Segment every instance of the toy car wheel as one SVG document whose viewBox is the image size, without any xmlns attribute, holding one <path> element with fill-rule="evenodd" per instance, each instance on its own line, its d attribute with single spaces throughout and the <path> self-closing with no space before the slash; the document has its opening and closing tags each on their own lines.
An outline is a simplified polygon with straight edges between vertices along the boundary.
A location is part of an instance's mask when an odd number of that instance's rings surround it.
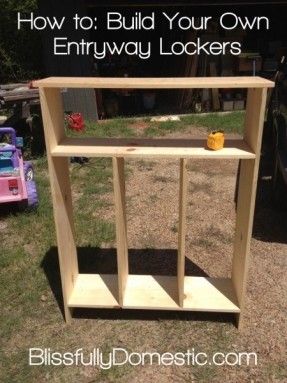
<svg viewBox="0 0 287 383">
<path fill-rule="evenodd" d="M 33 167 L 28 167 L 25 171 L 25 181 L 33 181 L 34 179 L 34 172 L 32 168 Z"/>
<path fill-rule="evenodd" d="M 26 181 L 27 192 L 28 198 L 28 206 L 32 208 L 37 206 L 38 204 L 38 196 L 35 182 L 33 181 Z"/>
</svg>

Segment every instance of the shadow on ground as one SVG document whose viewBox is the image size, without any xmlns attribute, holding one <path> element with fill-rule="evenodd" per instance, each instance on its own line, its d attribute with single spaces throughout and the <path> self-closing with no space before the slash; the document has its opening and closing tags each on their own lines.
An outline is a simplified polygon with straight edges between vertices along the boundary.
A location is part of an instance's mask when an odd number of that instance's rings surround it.
<svg viewBox="0 0 287 383">
<path fill-rule="evenodd" d="M 257 189 L 257 194 L 255 210 L 253 230 L 253 237 L 258 240 L 268 242 L 287 244 L 287 210 L 282 207 L 275 206 L 273 200 L 272 182 L 273 168 L 273 160 L 271 155 L 267 154 L 261 157 Z M 287 198 L 287 186 L 286 188 L 286 200 Z"/>
<path fill-rule="evenodd" d="M 5 218 L 9 216 L 16 216 L 24 212 L 25 211 L 25 213 L 28 213 L 32 210 L 26 209 L 25 210 L 24 204 L 22 206 L 21 204 L 16 202 L 17 203 L 4 203 L 0 204 L 0 218 Z"/>
</svg>

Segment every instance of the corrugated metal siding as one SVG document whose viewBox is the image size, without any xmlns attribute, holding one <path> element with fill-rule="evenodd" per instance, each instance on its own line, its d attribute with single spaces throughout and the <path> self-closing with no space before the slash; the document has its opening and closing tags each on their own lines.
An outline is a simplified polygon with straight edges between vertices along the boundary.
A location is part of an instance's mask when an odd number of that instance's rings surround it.
<svg viewBox="0 0 287 383">
<path fill-rule="evenodd" d="M 98 118 L 95 93 L 93 89 L 69 89 L 63 93 L 63 98 L 65 111 L 81 112 L 86 120 L 97 120 Z"/>
<path fill-rule="evenodd" d="M 92 76 L 92 62 L 89 56 L 78 56 L 74 54 L 67 56 L 56 56 L 52 54 L 53 50 L 53 42 L 55 37 L 66 37 L 72 41 L 77 41 L 81 39 L 89 39 L 88 33 L 84 31 L 75 31 L 73 24 L 68 21 L 77 13 L 80 15 L 86 15 L 86 10 L 84 1 L 80 0 L 48 0 L 38 0 L 39 6 L 40 14 L 44 16 L 66 16 L 66 22 L 61 31 L 46 31 L 43 33 L 44 55 L 44 62 L 47 76 Z M 64 103 L 66 111 L 81 112 L 86 120 L 91 120 L 98 119 L 96 103 L 96 96 L 93 89 L 70 89 L 63 93 L 64 99 Z"/>
</svg>

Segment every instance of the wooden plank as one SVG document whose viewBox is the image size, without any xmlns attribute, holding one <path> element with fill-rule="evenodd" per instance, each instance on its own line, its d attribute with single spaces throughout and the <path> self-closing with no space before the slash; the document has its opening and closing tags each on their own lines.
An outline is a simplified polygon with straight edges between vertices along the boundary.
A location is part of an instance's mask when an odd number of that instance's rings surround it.
<svg viewBox="0 0 287 383">
<path fill-rule="evenodd" d="M 73 289 L 75 280 L 78 274 L 78 268 L 77 253 L 75 241 L 75 237 L 74 224 L 72 214 L 72 201 L 69 177 L 69 158 L 48 158 L 50 180 L 53 202 L 54 212 L 54 216 L 56 231 L 58 248 L 58 252 L 62 286 L 65 317 L 68 324 L 71 320 L 72 313 L 67 306 L 68 301 Z"/>
<path fill-rule="evenodd" d="M 7 103 L 23 101 L 27 101 L 32 100 L 39 99 L 39 94 L 35 93 L 32 93 L 28 94 L 28 92 L 25 96 L 25 94 L 17 95 L 5 96 L 7 95 L 0 95 L 0 99 L 3 99 L 4 102 Z"/>
<path fill-rule="evenodd" d="M 265 116 L 265 111 L 267 95 L 267 89 L 250 89 L 248 92 L 246 106 L 245 122 L 244 131 L 244 139 L 248 144 L 255 154 L 258 161 L 260 160 L 261 146 L 262 137 L 264 120 Z"/>
<path fill-rule="evenodd" d="M 255 155 L 243 139 L 230 139 L 226 138 L 224 148 L 217 151 L 213 151 L 206 148 L 206 138 L 196 139 L 123 139 L 97 138 L 64 138 L 59 145 L 52 150 L 52 155 L 56 157 L 61 156 L 77 156 L 100 157 L 119 157 L 132 158 L 143 157 L 166 158 L 217 158 L 254 159 Z"/>
<path fill-rule="evenodd" d="M 213 278 L 197 277 L 187 276 L 185 279 L 185 288 L 184 292 L 185 296 L 183 308 L 186 310 L 202 311 L 240 313 L 236 296 L 234 292 L 231 280 L 228 278 Z"/>
<path fill-rule="evenodd" d="M 39 89 L 31 89 L 28 87 L 23 87 L 19 89 L 9 90 L 11 91 L 6 91 L 0 95 L 4 97 L 15 96 L 25 96 L 34 95 L 38 96 L 39 94 Z"/>
<path fill-rule="evenodd" d="M 79 307 L 102 308 L 121 308 L 117 299 L 118 293 L 118 286 L 117 275 L 97 274 L 79 274 L 76 279 L 75 283 L 74 288 L 69 298 L 68 303 L 68 307 Z"/>
<path fill-rule="evenodd" d="M 201 277 L 185 277 L 185 297 L 183 309 L 177 303 L 178 298 L 177 283 L 177 278 L 173 276 L 134 275 L 129 275 L 128 278 L 124 303 L 124 308 L 137 309 L 151 309 L 189 311 L 205 311 L 224 312 L 237 313 L 240 311 L 236 303 L 236 299 L 230 279 L 216 279 Z"/>
<path fill-rule="evenodd" d="M 29 83 L 25 82 L 26 83 L 17 83 L 1 84 L 0 86 L 0 90 L 5 90 L 10 91 L 16 88 L 23 87 L 29 87 Z"/>
<path fill-rule="evenodd" d="M 69 158 L 51 158 L 51 148 L 55 147 L 64 134 L 64 125 L 62 104 L 62 100 L 59 89 L 41 89 L 40 92 L 42 113 L 46 143 L 50 181 L 53 203 L 54 216 L 58 247 L 59 261 L 61 277 L 65 317 L 66 321 L 70 322 L 72 313 L 68 306 L 68 301 L 73 290 L 75 281 L 78 274 L 78 267 L 76 246 L 74 236 L 74 226 L 73 219 L 71 190 L 69 176 Z"/>
<path fill-rule="evenodd" d="M 119 298 L 120 305 L 122 306 L 124 298 L 128 274 L 128 254 L 127 231 L 126 217 L 125 200 L 125 185 L 124 162 L 124 158 L 113 158 L 113 171 L 114 193 L 115 202 L 116 224 L 117 253 L 118 276 Z"/>
<path fill-rule="evenodd" d="M 220 278 L 215 278 L 195 277 L 191 276 L 185 277 L 185 297 L 183 309 L 177 305 L 177 286 L 176 277 L 172 276 L 134 275 L 129 275 L 127 283 L 123 307 L 127 309 L 151 309 L 189 311 L 196 311 L 236 313 L 240 312 L 230 279 Z M 95 274 L 79 274 L 76 280 L 75 286 L 68 303 L 69 307 L 106 308 L 120 308 L 119 304 L 116 298 L 117 294 L 117 275 Z"/>
<path fill-rule="evenodd" d="M 186 226 L 186 216 L 187 194 L 187 159 L 180 159 L 180 169 L 179 202 L 179 218 L 178 241 L 178 249 L 177 270 L 178 290 L 179 300 L 179 304 L 182 308 L 183 305 L 184 293 L 184 286 L 185 264 L 185 248 Z"/>
<path fill-rule="evenodd" d="M 238 301 L 242 310 L 244 306 L 248 273 L 250 245 L 253 223 L 256 192 L 260 155 L 263 126 L 266 101 L 267 89 L 250 89 L 248 93 L 247 102 L 247 106 L 245 124 L 245 131 L 244 138 L 256 154 L 256 160 L 242 160 L 240 170 L 237 207 L 237 212 L 234 247 L 232 274 L 232 279 L 237 296 Z M 241 318 L 238 317 L 238 325 L 241 326 Z"/>
<path fill-rule="evenodd" d="M 255 77 L 204 77 L 184 78 L 180 77 L 170 78 L 124 78 L 84 77 L 51 77 L 33 82 L 33 87 L 80 88 L 108 88 L 112 89 L 119 88 L 146 89 L 154 89 L 205 88 L 265 88 L 274 87 L 274 82 L 259 77 L 253 76 Z"/>
<path fill-rule="evenodd" d="M 127 281 L 126 292 L 124 300 L 124 308 L 139 309 L 158 309 L 179 310 L 180 308 L 177 302 L 178 300 L 177 284 L 176 277 L 144 275 L 129 275 Z"/>
<path fill-rule="evenodd" d="M 62 142 L 65 136 L 64 121 L 63 101 L 61 96 L 60 89 L 51 88 L 39 89 L 41 106 L 43 121 L 45 137 L 46 141 L 47 152 L 48 156 L 56 146 L 61 142 Z"/>
<path fill-rule="evenodd" d="M 2 99 L 7 103 L 15 101 L 22 101 L 35 99 L 39 99 L 39 89 L 30 89 L 27 87 L 21 87 L 23 88 L 2 92 L 0 94 L 0 99 Z"/>
</svg>

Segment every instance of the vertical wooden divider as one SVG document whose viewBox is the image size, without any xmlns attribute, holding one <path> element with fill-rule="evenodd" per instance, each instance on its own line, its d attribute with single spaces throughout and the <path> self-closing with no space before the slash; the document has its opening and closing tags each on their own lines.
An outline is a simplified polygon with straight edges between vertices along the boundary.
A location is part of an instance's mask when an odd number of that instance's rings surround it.
<svg viewBox="0 0 287 383">
<path fill-rule="evenodd" d="M 177 271 L 178 292 L 179 302 L 179 306 L 183 308 L 184 294 L 184 287 L 185 265 L 185 247 L 186 225 L 186 217 L 187 195 L 187 159 L 180 159 L 180 169 L 179 192 L 179 217 L 178 240 L 178 248 Z"/>
<path fill-rule="evenodd" d="M 123 307 L 124 301 L 125 290 L 128 277 L 129 268 L 128 265 L 128 254 L 127 231 L 126 215 L 125 200 L 125 185 L 124 162 L 124 158 L 119 158 L 113 157 L 113 171 L 114 193 L 115 203 L 116 225 L 117 254 L 118 280 L 119 302 L 121 307 Z"/>
<path fill-rule="evenodd" d="M 235 232 L 234 249 L 232 271 L 232 280 L 237 297 L 241 312 L 237 314 L 238 326 L 240 328 L 242 324 L 242 312 L 244 308 L 244 304 L 246 292 L 247 279 L 248 275 L 250 244 L 252 233 L 258 174 L 260 160 L 262 135 L 267 92 L 266 88 L 259 89 L 251 88 L 248 92 L 245 121 L 245 128 L 244 139 L 256 154 L 256 159 L 247 159 L 241 160 L 238 194 L 236 227 Z"/>
<path fill-rule="evenodd" d="M 51 157 L 51 151 L 61 140 L 65 136 L 64 127 L 64 117 L 62 99 L 60 89 L 54 88 L 40 88 L 40 95 L 45 136 L 51 189 L 53 202 L 54 217 L 56 230 L 61 278 L 63 297 L 65 318 L 67 323 L 71 322 L 72 314 L 72 308 L 68 308 L 68 302 L 78 275 L 78 270 L 77 251 L 75 241 L 75 234 L 73 220 L 71 189 L 69 175 L 69 158 L 61 157 Z"/>
</svg>

